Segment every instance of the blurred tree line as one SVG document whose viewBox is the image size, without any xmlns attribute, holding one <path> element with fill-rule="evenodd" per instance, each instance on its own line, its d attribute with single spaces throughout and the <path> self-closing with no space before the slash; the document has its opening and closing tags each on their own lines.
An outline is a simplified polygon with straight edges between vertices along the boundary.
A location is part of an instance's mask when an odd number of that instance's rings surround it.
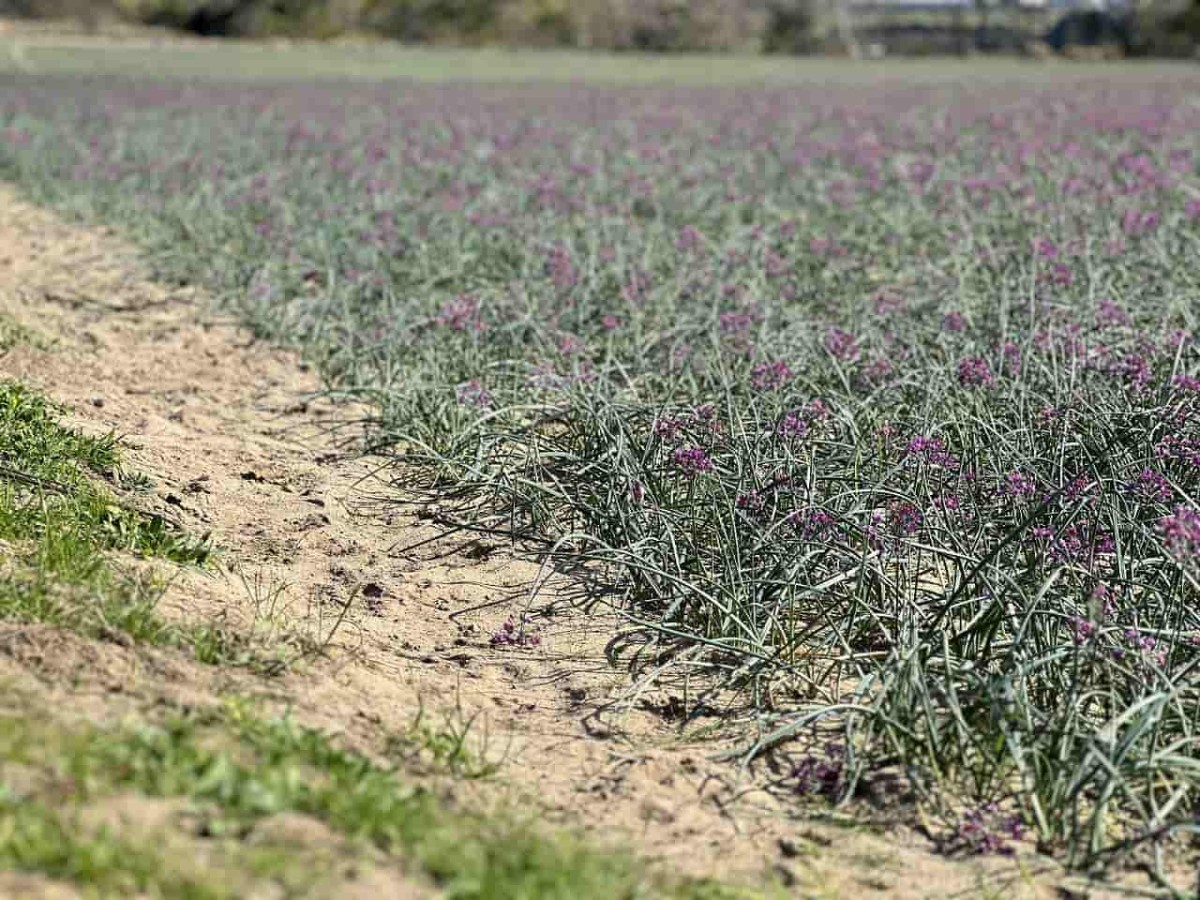
<svg viewBox="0 0 1200 900">
<path fill-rule="evenodd" d="M 542 46 L 569 46 L 657 51 L 762 49 L 766 45 L 806 37 L 813 11 L 809 7 L 823 0 L 116 0 L 125 10 L 144 21 L 180 25 L 218 23 L 228 34 L 332 36 L 350 32 L 368 32 L 412 42 L 472 44 L 497 43 Z"/>
<path fill-rule="evenodd" d="M 413 42 L 469 44 L 506 43 L 525 45 L 594 47 L 656 51 L 760 49 L 797 42 L 809 32 L 813 6 L 829 0 L 0 0 L 0 14 L 46 17 L 77 17 L 92 25 L 113 14 L 149 25 L 167 26 L 213 36 L 330 38 L 346 34 L 372 34 Z"/>
<path fill-rule="evenodd" d="M 668 52 L 690 50 L 800 53 L 845 48 L 847 26 L 841 0 L 0 0 L 0 14 L 43 16 L 75 16 L 94 28 L 106 15 L 213 36 L 327 38 L 351 34 L 370 34 L 416 43 L 552 46 Z M 1134 16 L 1142 52 L 1190 50 L 1200 39 L 1200 0 L 1142 0 Z M 982 9 L 994 0 L 975 0 Z"/>
<path fill-rule="evenodd" d="M 0 14 L 59 18 L 76 17 L 95 27 L 103 18 L 115 16 L 145 24 L 167 26 L 203 35 L 237 37 L 336 37 L 344 35 L 376 35 L 409 42 L 469 44 L 506 43 L 516 46 L 570 47 L 667 52 L 674 50 L 752 50 L 756 52 L 803 53 L 834 46 L 835 0 L 0 0 Z"/>
</svg>

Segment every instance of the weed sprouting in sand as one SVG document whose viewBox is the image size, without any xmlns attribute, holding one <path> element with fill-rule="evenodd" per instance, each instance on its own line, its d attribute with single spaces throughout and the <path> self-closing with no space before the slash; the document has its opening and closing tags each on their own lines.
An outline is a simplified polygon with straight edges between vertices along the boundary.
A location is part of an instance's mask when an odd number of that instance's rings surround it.
<svg viewBox="0 0 1200 900">
<path fill-rule="evenodd" d="M 165 643 L 181 639 L 183 634 L 165 623 L 154 611 L 162 589 L 158 577 L 113 565 L 106 555 L 118 551 L 185 564 L 203 564 L 211 552 L 207 540 L 197 539 L 168 524 L 161 516 L 141 511 L 119 501 L 103 482 L 103 478 L 119 479 L 120 450 L 114 436 L 88 436 L 61 423 L 65 411 L 22 384 L 10 381 L 0 383 L 0 539 L 6 547 L 0 574 L 0 618 L 51 623 L 89 634 Z"/>
<path fill-rule="evenodd" d="M 548 897 L 568 898 L 737 897 L 742 893 L 722 886 L 663 877 L 621 850 L 594 851 L 572 833 L 548 829 L 517 812 L 483 815 L 447 801 L 439 790 L 410 781 L 411 772 L 345 749 L 334 737 L 288 718 L 264 718 L 246 698 L 231 697 L 222 708 L 173 712 L 159 722 L 104 728 L 5 711 L 0 717 L 0 760 L 44 775 L 45 795 L 16 797 L 0 782 L 0 865 L 75 881 L 89 889 L 115 895 L 142 892 L 205 898 L 243 897 L 246 886 L 230 888 L 228 878 L 253 872 L 262 840 L 220 841 L 220 837 L 249 837 L 257 824 L 285 813 L 323 822 L 354 853 L 341 863 L 387 860 L 450 896 L 463 898 Z M 204 866 L 170 856 L 166 848 L 80 824 L 80 809 L 123 791 L 179 801 L 205 838 Z M 466 729 L 450 731 L 418 721 L 404 740 L 405 748 L 417 743 L 453 774 L 473 774 L 463 745 Z M 300 876 L 294 893 L 309 893 L 323 875 L 320 854 L 291 846 L 264 874 L 277 881 L 281 862 Z M 214 856 L 225 868 L 211 866 Z"/>
</svg>

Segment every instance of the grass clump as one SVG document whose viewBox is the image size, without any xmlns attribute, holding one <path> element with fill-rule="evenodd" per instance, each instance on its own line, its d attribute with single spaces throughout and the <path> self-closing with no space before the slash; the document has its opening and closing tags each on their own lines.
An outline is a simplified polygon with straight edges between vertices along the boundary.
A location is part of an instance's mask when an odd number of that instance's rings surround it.
<svg viewBox="0 0 1200 900">
<path fill-rule="evenodd" d="M 6 314 L 0 314 L 0 358 L 19 345 L 27 345 L 42 348 L 46 346 L 45 341 L 37 333 L 21 324 Z"/>
<path fill-rule="evenodd" d="M 90 833 L 78 821 L 58 808 L 24 798 L 17 799 L 0 794 L 0 867 L 14 871 L 35 872 L 57 880 L 70 881 L 85 887 L 91 894 L 106 897 L 130 896 L 136 894 L 206 900 L 231 900 L 238 895 L 230 888 L 215 880 L 209 881 L 177 871 L 171 860 L 155 847 L 117 837 L 102 830 Z"/>
<path fill-rule="evenodd" d="M 0 541 L 4 542 L 3 566 L 0 570 L 0 618 L 55 624 L 92 637 L 120 633 L 140 642 L 171 643 L 180 640 L 182 632 L 161 620 L 154 612 L 162 587 L 154 575 L 136 573 L 114 561 L 113 553 L 129 553 L 184 564 L 203 564 L 211 553 L 206 542 L 188 536 L 155 515 L 146 514 L 118 501 L 102 479 L 119 482 L 123 478 L 117 441 L 113 435 L 92 437 L 61 424 L 62 410 L 18 382 L 0 382 Z"/>
<path fill-rule="evenodd" d="M 16 381 L 0 382 L 0 473 L 7 487 L 0 522 L 0 539 L 21 541 L 70 536 L 72 542 L 95 551 L 119 551 L 186 564 L 203 564 L 211 553 L 207 545 L 172 528 L 161 516 L 144 513 L 119 502 L 110 492 L 96 483 L 99 478 L 122 482 L 118 443 L 114 434 L 94 438 L 61 424 L 64 410 Z"/>
<path fill-rule="evenodd" d="M 240 840 L 251 836 L 257 824 L 280 813 L 300 813 L 320 820 L 335 832 L 436 883 L 449 898 L 728 898 L 746 895 L 717 885 L 670 882 L 652 873 L 630 855 L 592 849 L 579 838 L 540 827 L 527 816 L 511 812 L 484 816 L 451 807 L 432 790 L 404 783 L 402 772 L 340 748 L 326 735 L 286 719 L 263 719 L 243 704 L 231 703 L 221 710 L 174 716 L 160 724 L 108 729 L 87 726 L 69 727 L 21 715 L 0 716 L 0 759 L 40 770 L 57 793 L 82 806 L 119 791 L 186 800 L 198 833 Z M 136 851 L 121 862 L 110 839 L 81 837 L 68 816 L 33 803 L 0 802 L 0 864 L 101 885 L 153 885 L 160 874 L 159 859 Z M 198 884 L 193 896 L 221 896 Z M 177 895 L 190 895 L 179 881 Z"/>
</svg>

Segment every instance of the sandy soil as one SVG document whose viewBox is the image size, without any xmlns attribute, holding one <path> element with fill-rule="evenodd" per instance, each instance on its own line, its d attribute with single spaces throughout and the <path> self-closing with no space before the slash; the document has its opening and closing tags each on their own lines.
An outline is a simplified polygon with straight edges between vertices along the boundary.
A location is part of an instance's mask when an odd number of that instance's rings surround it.
<svg viewBox="0 0 1200 900">
<path fill-rule="evenodd" d="M 262 344 L 217 314 L 201 292 L 152 283 L 132 250 L 109 232 L 70 225 L 0 187 L 0 309 L 53 340 L 49 350 L 19 347 L 0 360 L 0 376 L 20 378 L 73 408 L 78 428 L 126 435 L 130 465 L 156 481 L 151 503 L 196 532 L 210 532 L 223 551 L 220 573 L 184 572 L 174 579 L 163 606 L 168 615 L 193 621 L 218 621 L 259 641 L 327 644 L 325 653 L 297 660 L 275 678 L 202 665 L 171 652 L 85 640 L 44 627 L 0 625 L 0 677 L 22 679 L 54 706 L 96 719 L 114 719 L 164 702 L 206 705 L 233 691 L 293 709 L 300 720 L 341 733 L 350 744 L 371 753 L 418 713 L 472 722 L 475 749 L 499 764 L 495 778 L 458 786 L 472 802 L 520 803 L 552 820 L 583 825 L 600 841 L 624 841 L 677 870 L 757 884 L 776 877 L 804 896 L 843 897 L 1056 896 L 1055 879 L 1040 859 L 951 861 L 932 854 L 928 840 L 906 829 L 838 828 L 767 790 L 768 776 L 712 761 L 722 743 L 690 738 L 651 709 L 670 697 L 630 694 L 628 676 L 607 663 L 603 649 L 619 622 L 575 610 L 566 578 L 541 579 L 539 566 L 497 541 L 442 534 L 410 509 L 380 500 L 393 496 L 375 462 L 347 452 L 361 410 L 320 401 L 318 380 L 295 355 Z M 541 634 L 537 647 L 496 648 L 488 640 L 507 618 L 528 609 Z"/>
</svg>

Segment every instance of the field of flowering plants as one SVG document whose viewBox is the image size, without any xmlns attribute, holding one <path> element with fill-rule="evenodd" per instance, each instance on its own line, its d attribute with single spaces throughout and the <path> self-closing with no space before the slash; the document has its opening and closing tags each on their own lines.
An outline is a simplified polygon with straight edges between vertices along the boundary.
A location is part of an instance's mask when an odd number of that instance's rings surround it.
<svg viewBox="0 0 1200 900">
<path fill-rule="evenodd" d="M 535 540 L 563 561 L 604 573 L 601 600 L 624 612 L 641 671 L 688 677 L 705 701 L 745 715 L 747 758 L 787 743 L 795 757 L 794 790 L 834 801 L 891 790 L 941 817 L 949 850 L 991 851 L 1024 839 L 1080 868 L 1146 863 L 1165 877 L 1190 859 L 1200 792 L 1200 179 L 1200 72 L 1114 71 L 1098 78 L 816 81 L 748 87 L 162 82 L 11 76 L 0 82 L 0 171 L 38 199 L 117 226 L 141 243 L 164 276 L 207 284 L 265 337 L 305 348 L 336 393 L 368 401 L 378 413 L 365 438 L 373 451 L 395 457 L 396 499 L 435 498 L 443 520 Z"/>
</svg>

